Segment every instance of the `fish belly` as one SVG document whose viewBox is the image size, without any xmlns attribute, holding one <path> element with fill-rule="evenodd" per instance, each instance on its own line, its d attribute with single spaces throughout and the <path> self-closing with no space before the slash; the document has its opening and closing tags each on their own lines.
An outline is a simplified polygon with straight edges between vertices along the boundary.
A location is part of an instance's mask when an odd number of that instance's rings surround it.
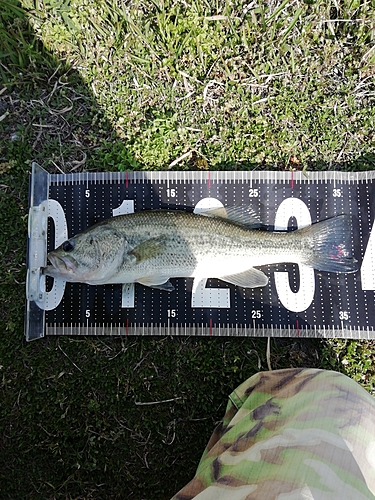
<svg viewBox="0 0 375 500">
<path fill-rule="evenodd" d="M 198 261 L 193 271 L 189 276 L 199 278 L 218 278 L 234 274 L 238 274 L 255 267 L 276 264 L 286 262 L 300 263 L 300 259 L 296 256 L 289 254 L 283 255 L 281 252 L 279 255 L 263 254 L 259 251 L 259 255 L 241 256 L 228 256 L 225 258 L 209 258 Z"/>
</svg>

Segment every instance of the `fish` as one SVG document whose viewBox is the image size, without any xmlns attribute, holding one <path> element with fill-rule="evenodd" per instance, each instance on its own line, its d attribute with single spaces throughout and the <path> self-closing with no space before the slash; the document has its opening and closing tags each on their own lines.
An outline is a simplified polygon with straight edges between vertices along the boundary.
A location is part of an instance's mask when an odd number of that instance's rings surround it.
<svg viewBox="0 0 375 500">
<path fill-rule="evenodd" d="M 258 219 L 249 212 L 248 218 L 236 206 L 225 209 L 211 209 L 202 214 L 179 210 L 145 210 L 130 214 L 116 216 L 97 223 L 84 231 L 70 238 L 48 254 L 49 264 L 41 271 L 45 275 L 71 282 L 78 282 L 93 285 L 138 283 L 148 287 L 169 291 L 174 289 L 170 278 L 216 278 L 243 288 L 265 287 L 269 281 L 267 275 L 257 267 L 282 263 L 304 264 L 320 272 L 351 273 L 358 271 L 358 261 L 353 257 L 351 249 L 352 217 L 344 214 L 292 231 L 271 231 L 263 229 Z"/>
</svg>

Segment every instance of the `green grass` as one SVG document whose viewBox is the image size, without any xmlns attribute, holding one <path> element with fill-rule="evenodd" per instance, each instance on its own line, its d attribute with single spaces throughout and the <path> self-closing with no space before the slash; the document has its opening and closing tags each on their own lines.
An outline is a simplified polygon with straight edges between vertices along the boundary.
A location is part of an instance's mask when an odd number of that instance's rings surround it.
<svg viewBox="0 0 375 500">
<path fill-rule="evenodd" d="M 173 169 L 332 168 L 347 170 L 374 168 L 375 58 L 373 22 L 375 9 L 370 1 L 264 2 L 247 10 L 248 2 L 231 3 L 219 0 L 131 2 L 75 0 L 65 1 L 0 0 L 0 173 L 0 356 L 0 461 L 0 486 L 2 498 L 81 499 L 95 498 L 168 499 L 191 478 L 212 429 L 223 414 L 227 396 L 236 385 L 259 370 L 267 370 L 264 339 L 102 338 L 50 338 L 26 345 L 23 336 L 28 177 L 33 159 L 51 171 L 166 169 L 175 161 Z M 278 339 L 271 342 L 272 368 L 308 366 L 342 371 L 375 394 L 374 341 Z"/>
</svg>

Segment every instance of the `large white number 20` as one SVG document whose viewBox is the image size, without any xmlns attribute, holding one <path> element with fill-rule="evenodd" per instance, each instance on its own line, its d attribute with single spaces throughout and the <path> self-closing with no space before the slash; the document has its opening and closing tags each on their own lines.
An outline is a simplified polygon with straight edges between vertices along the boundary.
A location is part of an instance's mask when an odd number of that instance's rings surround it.
<svg viewBox="0 0 375 500">
<path fill-rule="evenodd" d="M 230 308 L 230 290 L 227 288 L 206 288 L 207 279 L 200 280 L 196 278 L 194 278 L 191 302 L 191 308 Z M 224 208 L 223 204 L 215 198 L 204 198 L 198 202 L 194 209 L 194 213 L 201 214 L 210 209 Z"/>
</svg>

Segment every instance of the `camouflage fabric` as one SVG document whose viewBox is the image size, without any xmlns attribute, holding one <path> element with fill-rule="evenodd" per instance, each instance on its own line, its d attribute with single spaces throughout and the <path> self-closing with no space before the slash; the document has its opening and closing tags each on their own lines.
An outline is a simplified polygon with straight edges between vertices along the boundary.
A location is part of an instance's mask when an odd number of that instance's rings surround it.
<svg viewBox="0 0 375 500">
<path fill-rule="evenodd" d="M 287 369 L 278 371 L 258 373 L 242 384 L 230 395 L 226 413 L 222 422 L 215 430 L 202 457 L 195 476 L 172 500 L 297 500 L 315 499 L 322 500 L 356 500 L 375 499 L 375 399 L 355 382 L 340 373 L 313 369 Z"/>
</svg>

